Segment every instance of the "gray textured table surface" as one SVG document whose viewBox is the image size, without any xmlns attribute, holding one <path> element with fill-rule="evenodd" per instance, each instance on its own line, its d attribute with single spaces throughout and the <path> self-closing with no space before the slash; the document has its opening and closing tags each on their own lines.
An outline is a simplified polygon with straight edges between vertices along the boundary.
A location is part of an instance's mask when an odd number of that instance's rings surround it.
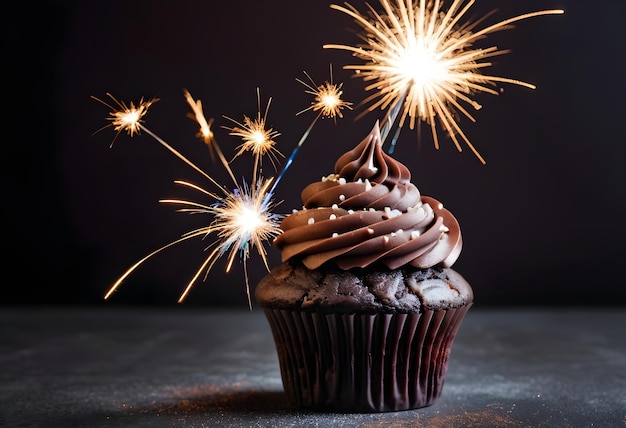
<svg viewBox="0 0 626 428">
<path fill-rule="evenodd" d="M 335 414 L 306 412 L 290 408 L 283 392 L 276 353 L 269 328 L 261 309 L 233 311 L 191 308 L 157 309 L 102 307 L 88 308 L 0 308 L 0 427 L 149 427 L 157 426 L 344 427 L 422 426 L 435 427 L 626 427 L 626 309 L 471 309 L 454 343 L 442 397 L 429 408 L 395 413 L 369 414 Z"/>
</svg>

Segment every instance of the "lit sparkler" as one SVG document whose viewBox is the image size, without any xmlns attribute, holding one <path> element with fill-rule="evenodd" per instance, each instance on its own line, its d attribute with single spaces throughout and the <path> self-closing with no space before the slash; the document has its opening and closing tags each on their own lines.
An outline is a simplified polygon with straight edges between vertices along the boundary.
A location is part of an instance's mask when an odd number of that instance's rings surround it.
<svg viewBox="0 0 626 428">
<path fill-rule="evenodd" d="M 309 107 L 296 114 L 298 115 L 310 110 L 319 112 L 318 117 L 328 117 L 332 118 L 336 121 L 336 117 L 343 118 L 342 108 L 352 109 L 352 103 L 342 100 L 343 90 L 343 83 L 337 84 L 333 83 L 332 66 L 330 67 L 330 80 L 318 86 L 308 73 L 304 72 L 311 84 L 300 79 L 295 79 L 309 89 L 305 92 L 314 96 L 314 100 Z"/>
<path fill-rule="evenodd" d="M 220 184 L 142 124 L 142 119 L 151 103 L 142 100 L 136 108 L 132 102 L 129 107 L 107 94 L 115 101 L 118 109 L 94 97 L 92 97 L 111 108 L 110 116 L 115 119 L 109 126 L 114 126 L 117 132 L 126 131 L 131 137 L 141 130 L 147 133 L 175 155 L 201 174 L 220 190 L 213 193 L 187 181 L 175 181 L 175 183 L 198 191 L 215 201 L 209 204 L 177 199 L 164 199 L 159 202 L 180 205 L 179 212 L 196 213 L 205 213 L 213 216 L 213 220 L 209 225 L 185 233 L 182 237 L 159 248 L 132 265 L 113 285 L 104 296 L 107 300 L 128 276 L 147 260 L 169 247 L 192 238 L 215 234 L 218 238 L 210 244 L 207 250 L 211 250 L 179 298 L 179 303 L 183 301 L 192 287 L 204 271 L 206 277 L 215 263 L 222 256 L 228 253 L 226 271 L 229 272 L 237 255 L 243 260 L 248 303 L 251 309 L 251 300 L 247 269 L 247 262 L 252 247 L 256 247 L 267 269 L 269 269 L 264 243 L 272 239 L 280 233 L 279 222 L 282 216 L 272 211 L 275 206 L 272 200 L 272 193 L 267 190 L 273 181 L 260 178 L 255 167 L 253 174 L 253 186 L 249 187 L 245 182 L 239 184 L 236 180 L 229 164 L 218 147 L 214 137 L 211 137 L 218 156 L 233 182 L 234 190 L 230 191 Z M 202 112 L 200 100 L 194 101 L 190 94 L 184 93 L 194 113 L 194 117 L 203 129 L 204 124 L 209 125 Z M 257 159 L 264 153 L 254 152 Z"/>
<path fill-rule="evenodd" d="M 230 131 L 230 135 L 240 137 L 244 142 L 238 147 L 238 151 L 235 155 L 236 158 L 247 151 L 251 151 L 254 155 L 255 162 L 254 169 L 261 167 L 261 157 L 267 154 L 276 169 L 277 156 L 283 156 L 275 147 L 275 140 L 280 134 L 271 128 L 266 128 L 267 116 L 272 98 L 269 99 L 263 116 L 261 116 L 260 92 L 257 88 L 257 93 L 258 109 L 256 118 L 254 120 L 244 115 L 243 123 L 224 115 L 224 117 L 234 123 L 236 127 L 223 127 Z"/>
<path fill-rule="evenodd" d="M 439 147 L 436 126 L 436 119 L 452 139 L 458 150 L 462 150 L 458 135 L 484 165 L 484 160 L 461 129 L 456 116 L 460 113 L 475 123 L 474 118 L 465 106 L 478 110 L 482 106 L 472 98 L 473 93 L 482 92 L 497 95 L 497 91 L 491 87 L 498 83 L 512 84 L 534 89 L 534 85 L 514 79 L 482 74 L 480 70 L 493 65 L 485 59 L 509 52 L 493 46 L 483 49 L 473 47 L 475 42 L 493 32 L 510 28 L 514 22 L 542 15 L 563 14 L 564 10 L 545 10 L 516 16 L 478 30 L 476 28 L 480 21 L 461 23 L 462 19 L 473 4 L 475 0 L 453 0 L 447 11 L 443 11 L 444 0 L 379 0 L 384 11 L 378 12 L 368 5 L 369 13 L 365 16 L 349 3 L 345 6 L 331 5 L 331 7 L 352 17 L 363 30 L 360 37 L 364 43 L 358 46 L 328 44 L 323 47 L 350 51 L 355 57 L 365 60 L 364 64 L 343 66 L 352 70 L 366 82 L 370 82 L 365 89 L 376 91 L 362 102 L 370 105 L 365 113 L 379 108 L 386 111 L 382 124 L 381 134 L 384 142 L 399 115 L 398 127 L 390 145 L 389 153 L 393 152 L 400 130 L 408 117 L 410 129 L 414 129 L 416 121 L 423 121 L 430 125 L 435 147 Z"/>
<path fill-rule="evenodd" d="M 137 106 L 131 101 L 129 106 L 125 103 L 119 101 L 108 92 L 107 96 L 112 99 L 117 107 L 111 105 L 101 99 L 92 96 L 92 98 L 107 106 L 111 110 L 107 119 L 112 122 L 99 129 L 96 133 L 108 127 L 113 127 L 116 132 L 116 134 L 110 145 L 112 147 L 119 134 L 124 131 L 131 137 L 140 133 L 141 125 L 143 118 L 151 105 L 159 100 L 155 98 L 145 102 L 142 97 Z"/>
<path fill-rule="evenodd" d="M 343 118 L 343 114 L 341 110 L 344 108 L 352 109 L 352 103 L 345 101 L 341 98 L 343 94 L 343 83 L 337 84 L 333 83 L 332 70 L 332 65 L 330 68 L 330 80 L 318 86 L 308 73 L 304 72 L 312 84 L 305 82 L 300 79 L 295 79 L 308 88 L 305 92 L 314 96 L 314 100 L 309 107 L 296 114 L 299 115 L 310 110 L 317 111 L 318 113 L 310 125 L 304 133 L 283 167 L 269 193 L 273 193 L 275 188 L 282 179 L 284 175 L 293 162 L 300 149 L 308 137 L 313 127 L 321 117 L 331 117 L 336 121 L 336 117 Z"/>
</svg>

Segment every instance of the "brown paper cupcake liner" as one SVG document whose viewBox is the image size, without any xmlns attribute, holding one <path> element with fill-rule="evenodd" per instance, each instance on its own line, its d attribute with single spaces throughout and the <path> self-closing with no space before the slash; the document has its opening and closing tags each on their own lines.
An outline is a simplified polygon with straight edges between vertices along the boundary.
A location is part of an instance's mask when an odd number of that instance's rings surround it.
<svg viewBox="0 0 626 428">
<path fill-rule="evenodd" d="M 285 391 L 291 403 L 297 407 L 348 412 L 381 412 L 414 409 L 430 405 L 441 395 L 451 346 L 468 306 L 444 310 L 426 310 L 420 313 L 400 314 L 330 314 L 284 310 L 264 309 L 275 341 Z"/>
</svg>

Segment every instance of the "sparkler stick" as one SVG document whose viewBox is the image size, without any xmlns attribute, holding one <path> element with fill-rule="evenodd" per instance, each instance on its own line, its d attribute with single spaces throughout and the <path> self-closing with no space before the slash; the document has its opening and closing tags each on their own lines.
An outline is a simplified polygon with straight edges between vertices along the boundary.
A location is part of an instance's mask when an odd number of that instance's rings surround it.
<svg viewBox="0 0 626 428">
<path fill-rule="evenodd" d="M 309 126 L 305 132 L 300 139 L 298 143 L 287 160 L 284 166 L 280 172 L 271 189 L 269 193 L 273 194 L 278 184 L 282 179 L 286 172 L 293 162 L 301 147 L 304 143 L 308 137 L 312 129 L 317 121 L 321 116 L 321 111 Z"/>
<path fill-rule="evenodd" d="M 453 0 L 447 11 L 443 11 L 444 0 L 439 0 L 415 2 L 411 0 L 379 0 L 383 10 L 379 12 L 368 4 L 368 14 L 364 15 L 348 3 L 344 6 L 330 5 L 335 9 L 353 18 L 363 31 L 359 36 L 363 43 L 358 46 L 328 44 L 323 47 L 348 51 L 356 57 L 365 60 L 364 64 L 343 66 L 354 71 L 367 83 L 366 91 L 375 91 L 362 102 L 369 105 L 366 112 L 378 109 L 387 110 L 383 125 L 384 131 L 383 140 L 387 137 L 399 114 L 396 136 L 408 118 L 410 129 L 414 129 L 416 121 L 423 121 L 430 125 L 435 147 L 439 147 L 436 125 L 437 121 L 450 137 L 458 150 L 462 152 L 461 139 L 484 165 L 485 161 L 462 130 L 455 115 L 460 113 L 473 122 L 477 121 L 463 105 L 463 103 L 477 110 L 482 106 L 470 96 L 479 92 L 497 95 L 497 91 L 489 87 L 499 83 L 512 84 L 534 89 L 535 85 L 510 78 L 483 74 L 479 71 L 493 64 L 484 60 L 507 52 L 494 46 L 482 49 L 472 47 L 476 41 L 496 31 L 511 28 L 513 23 L 537 16 L 563 14 L 560 9 L 538 11 L 524 14 L 504 20 L 474 32 L 479 21 L 460 23 L 462 19 L 473 4 L 475 0 Z"/>
<path fill-rule="evenodd" d="M 164 147 L 174 154 L 177 157 L 195 170 L 201 174 L 215 185 L 221 188 L 226 193 L 228 192 L 220 186 L 215 180 L 192 162 L 162 139 L 147 128 L 142 124 L 138 124 L 139 128 L 148 134 Z"/>
<path fill-rule="evenodd" d="M 382 121 L 380 126 L 381 138 L 381 145 L 384 143 L 396 120 L 401 108 L 404 103 L 406 96 L 406 90 L 397 100 L 392 107 L 388 109 Z M 388 150 L 389 154 L 392 154 L 395 148 L 396 142 L 402 127 L 403 126 L 399 125 L 392 140 Z"/>
</svg>

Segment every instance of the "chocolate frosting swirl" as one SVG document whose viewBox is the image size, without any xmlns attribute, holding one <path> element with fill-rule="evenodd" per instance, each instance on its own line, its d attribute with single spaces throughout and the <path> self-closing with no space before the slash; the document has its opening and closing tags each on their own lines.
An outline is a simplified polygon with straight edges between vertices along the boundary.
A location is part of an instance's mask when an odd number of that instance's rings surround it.
<svg viewBox="0 0 626 428">
<path fill-rule="evenodd" d="M 407 265 L 422 269 L 435 266 L 449 267 L 455 262 L 461 252 L 462 242 L 459 224 L 451 213 L 445 209 L 441 203 L 433 198 L 421 196 L 419 190 L 410 182 L 411 174 L 406 166 L 383 152 L 378 121 L 369 135 L 352 150 L 342 155 L 335 164 L 335 173 L 307 186 L 301 193 L 303 209 L 288 216 L 281 223 L 282 234 L 275 239 L 274 244 L 282 251 L 282 261 L 299 260 L 309 269 L 315 269 L 327 262 L 332 262 L 341 269 L 363 268 L 381 262 L 391 270 Z"/>
</svg>

